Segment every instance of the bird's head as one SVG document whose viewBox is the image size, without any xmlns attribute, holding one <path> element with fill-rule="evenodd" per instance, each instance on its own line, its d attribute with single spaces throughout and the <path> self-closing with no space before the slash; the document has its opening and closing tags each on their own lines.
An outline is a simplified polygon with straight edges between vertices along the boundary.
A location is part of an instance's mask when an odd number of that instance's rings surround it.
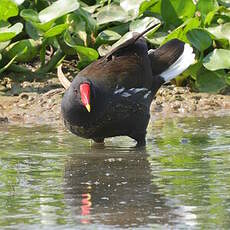
<svg viewBox="0 0 230 230">
<path fill-rule="evenodd" d="M 60 81 L 63 86 L 66 90 L 61 105 L 63 114 L 69 116 L 80 116 L 79 120 L 95 116 L 94 113 L 101 110 L 107 102 L 107 98 L 105 96 L 105 91 L 102 85 L 96 84 L 94 81 L 82 76 L 78 76 L 74 78 L 72 82 L 67 79 L 63 73 L 60 65 L 58 66 L 58 70 L 57 74 Z M 76 120 L 78 119 L 73 119 Z"/>
<path fill-rule="evenodd" d="M 74 99 L 82 108 L 83 106 L 85 110 L 89 112 L 91 112 L 91 98 L 93 94 L 92 91 L 93 86 L 91 82 L 88 80 L 80 77 L 76 77 L 70 86 L 69 90 L 72 91 L 71 93 L 74 98 Z"/>
<path fill-rule="evenodd" d="M 78 76 L 74 78 L 75 79 L 71 82 L 65 77 L 62 71 L 60 65 L 58 68 L 58 77 L 60 81 L 66 90 L 62 100 L 61 107 L 62 113 L 65 119 L 66 120 L 73 123 L 77 121 L 78 122 L 84 121 L 85 119 L 90 117 L 93 116 L 93 112 L 95 109 L 95 93 L 96 91 L 94 86 L 92 82 L 86 78 Z"/>
<path fill-rule="evenodd" d="M 93 84 L 86 79 L 78 77 L 76 77 L 71 84 L 67 90 L 66 90 L 62 100 L 61 106 L 62 114 L 65 120 L 66 120 L 72 123 L 80 123 L 93 116 L 95 108 L 94 97 L 95 94 L 93 88 L 94 90 Z"/>
</svg>

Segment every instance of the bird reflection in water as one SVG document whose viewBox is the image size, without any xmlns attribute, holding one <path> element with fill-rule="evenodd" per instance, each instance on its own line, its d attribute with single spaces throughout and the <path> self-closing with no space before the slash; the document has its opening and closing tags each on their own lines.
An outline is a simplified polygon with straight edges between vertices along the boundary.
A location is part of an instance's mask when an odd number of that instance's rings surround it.
<svg viewBox="0 0 230 230">
<path fill-rule="evenodd" d="M 90 209 L 92 205 L 91 199 L 91 195 L 88 193 L 86 194 L 82 194 L 81 207 L 81 214 L 83 218 L 81 220 L 81 223 L 85 224 L 89 224 L 90 222 L 91 221 L 87 218 L 86 220 L 84 217 L 86 216 L 90 216 Z"/>
<path fill-rule="evenodd" d="M 65 198 L 67 203 L 73 211 L 73 215 L 78 223 L 91 224 L 101 224 L 109 226 L 133 227 L 151 224 L 168 224 L 170 219 L 175 216 L 168 205 L 164 196 L 159 190 L 159 187 L 152 182 L 155 177 L 152 174 L 151 166 L 148 160 L 149 155 L 144 152 L 139 152 L 136 150 L 127 149 L 123 152 L 115 148 L 107 148 L 92 148 L 90 153 L 72 155 L 66 164 L 65 169 L 65 178 L 66 182 L 65 191 Z"/>
</svg>

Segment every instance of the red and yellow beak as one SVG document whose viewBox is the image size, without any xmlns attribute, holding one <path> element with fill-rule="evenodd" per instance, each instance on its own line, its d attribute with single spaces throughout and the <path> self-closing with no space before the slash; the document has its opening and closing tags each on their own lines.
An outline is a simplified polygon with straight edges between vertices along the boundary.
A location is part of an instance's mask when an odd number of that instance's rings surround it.
<svg viewBox="0 0 230 230">
<path fill-rule="evenodd" d="M 80 89 L 81 101 L 83 105 L 84 105 L 88 112 L 92 111 L 91 110 L 90 103 L 90 85 L 88 83 L 84 83 L 80 85 Z"/>
</svg>

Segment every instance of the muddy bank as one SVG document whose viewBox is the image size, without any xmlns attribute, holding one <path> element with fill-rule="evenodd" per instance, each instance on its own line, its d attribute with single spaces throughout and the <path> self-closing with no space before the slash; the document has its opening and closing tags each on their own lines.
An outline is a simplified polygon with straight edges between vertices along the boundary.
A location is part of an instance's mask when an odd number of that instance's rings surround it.
<svg viewBox="0 0 230 230">
<path fill-rule="evenodd" d="M 59 84 L 58 79 L 54 78 L 44 82 L 24 82 L 22 83 L 8 82 L 2 86 L 2 90 L 0 90 L 0 122 L 8 122 L 14 124 L 55 124 L 59 125 L 61 123 L 60 104 L 61 99 L 64 92 L 64 88 Z"/>
<path fill-rule="evenodd" d="M 191 92 L 189 88 L 185 87 L 176 87 L 171 85 L 169 86 L 163 86 L 157 93 L 155 101 L 153 101 L 151 108 L 151 113 L 153 117 L 157 118 L 168 117 L 168 118 L 175 117 L 191 117 L 193 116 L 200 117 L 217 116 L 230 115 L 230 95 L 224 95 L 203 93 L 199 93 Z"/>
<path fill-rule="evenodd" d="M 53 78 L 44 82 L 30 82 L 16 83 L 5 80 L 5 82 L 1 81 L 0 94 L 0 123 L 23 124 L 43 124 L 62 125 L 60 109 L 60 102 L 64 91 L 57 78 Z M 224 95 L 215 95 L 203 93 L 198 93 L 190 92 L 189 88 L 180 87 L 171 86 L 165 86 L 161 88 L 152 104 L 151 109 L 152 118 L 156 119 L 164 117 L 175 117 L 198 116 L 230 115 L 230 96 Z"/>
</svg>

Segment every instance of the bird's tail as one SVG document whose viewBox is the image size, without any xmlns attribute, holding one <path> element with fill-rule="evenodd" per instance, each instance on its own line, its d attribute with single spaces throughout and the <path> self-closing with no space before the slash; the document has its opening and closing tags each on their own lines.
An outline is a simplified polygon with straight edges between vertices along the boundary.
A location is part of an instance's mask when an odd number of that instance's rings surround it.
<svg viewBox="0 0 230 230">
<path fill-rule="evenodd" d="M 155 50 L 149 50 L 148 55 L 150 59 L 152 70 L 154 76 L 159 75 L 163 78 L 164 82 L 167 82 L 171 80 L 180 74 L 184 71 L 192 64 L 195 62 L 195 55 L 193 52 L 193 48 L 188 44 L 181 41 L 177 39 L 173 39 L 165 44 L 159 48 Z"/>
</svg>

